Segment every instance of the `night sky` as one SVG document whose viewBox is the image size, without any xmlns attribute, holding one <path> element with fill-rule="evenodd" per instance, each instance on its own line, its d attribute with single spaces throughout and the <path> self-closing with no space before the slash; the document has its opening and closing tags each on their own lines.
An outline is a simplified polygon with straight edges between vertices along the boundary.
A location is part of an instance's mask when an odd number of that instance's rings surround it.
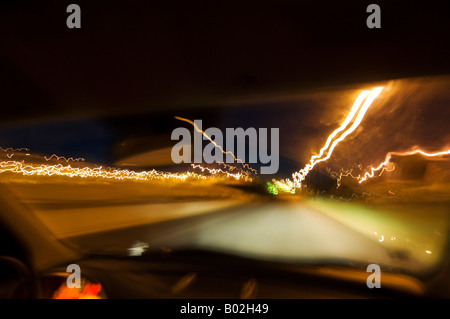
<svg viewBox="0 0 450 319">
<path fill-rule="evenodd" d="M 450 74 L 450 10 L 446 10 L 446 1 L 276 1 L 270 2 L 248 1 L 78 1 L 13 1 L 0 3 L 0 90 L 1 94 L 0 143 L 5 146 L 29 147 L 32 151 L 84 157 L 96 162 L 110 162 L 115 158 L 109 147 L 134 138 L 167 135 L 174 127 L 173 115 L 199 115 L 217 125 L 226 123 L 227 119 L 240 118 L 250 126 L 262 125 L 268 117 L 277 121 L 276 113 L 270 110 L 277 107 L 285 111 L 286 116 L 302 114 L 299 126 L 307 130 L 311 137 L 327 132 L 341 117 L 319 127 L 310 123 L 320 113 L 320 99 L 310 103 L 306 100 L 281 104 L 264 103 L 264 114 L 255 117 L 261 104 L 248 108 L 235 109 L 224 118 L 224 111 L 230 104 L 241 108 L 242 104 L 226 102 L 243 97 L 253 99 L 270 94 L 298 91 L 305 92 L 321 87 L 358 85 L 362 83 L 409 77 Z M 82 29 L 67 29 L 66 24 L 66 6 L 76 2 L 81 8 Z M 366 24 L 366 6 L 373 2 L 381 6 L 381 29 L 367 29 Z M 153 114 L 164 115 L 162 120 L 155 120 Z M 311 145 L 304 145 L 305 154 L 309 152 Z M 285 154 L 292 159 L 297 154 Z M 278 118 L 282 125 L 286 119 Z M 254 117 L 254 121 L 244 121 Z"/>
</svg>

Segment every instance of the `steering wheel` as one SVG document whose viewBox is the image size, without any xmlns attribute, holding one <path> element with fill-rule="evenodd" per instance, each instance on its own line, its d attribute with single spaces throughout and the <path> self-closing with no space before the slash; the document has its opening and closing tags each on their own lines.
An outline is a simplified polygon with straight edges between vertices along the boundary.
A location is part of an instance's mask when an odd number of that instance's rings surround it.
<svg viewBox="0 0 450 319">
<path fill-rule="evenodd" d="M 0 256 L 0 285 L 2 288 L 0 291 L 0 298 L 11 299 L 30 299 L 38 297 L 38 286 L 35 278 L 30 270 L 25 263 L 15 257 L 7 256 Z"/>
</svg>

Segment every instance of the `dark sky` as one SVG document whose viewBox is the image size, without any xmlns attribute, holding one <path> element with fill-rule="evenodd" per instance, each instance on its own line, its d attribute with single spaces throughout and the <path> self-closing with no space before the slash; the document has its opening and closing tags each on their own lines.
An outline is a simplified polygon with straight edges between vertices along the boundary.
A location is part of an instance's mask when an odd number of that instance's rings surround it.
<svg viewBox="0 0 450 319">
<path fill-rule="evenodd" d="M 220 103 L 222 98 L 237 95 L 252 95 L 284 89 L 303 89 L 317 86 L 370 81 L 411 76 L 450 73 L 450 51 L 449 40 L 450 11 L 445 8 L 446 1 L 375 1 L 381 8 L 382 29 L 370 29 L 366 28 L 366 7 L 371 1 L 152 1 L 145 0 L 132 1 L 54 1 L 3 1 L 0 6 L 0 75 L 2 122 L 27 117 L 74 114 L 109 114 L 126 109 L 160 110 L 169 107 L 188 107 Z M 68 29 L 66 25 L 66 6 L 74 2 L 80 5 L 82 13 L 82 29 Z"/>
<path fill-rule="evenodd" d="M 0 111 L 0 143 L 68 156 L 84 156 L 97 161 L 106 156 L 105 143 L 118 143 L 123 139 L 144 138 L 146 143 L 157 132 L 167 135 L 164 129 L 173 124 L 173 115 L 201 114 L 204 120 L 211 118 L 210 127 L 221 113 L 219 109 L 233 99 L 250 98 L 285 92 L 307 92 L 316 88 L 354 84 L 399 78 L 450 73 L 450 10 L 446 10 L 448 1 L 260 1 L 131 1 L 63 0 L 30 2 L 17 0 L 0 2 Z M 320 119 L 328 122 L 318 126 L 311 122 L 320 114 L 320 99 L 312 103 L 295 103 L 295 111 L 287 103 L 282 107 L 286 116 L 304 107 L 297 137 L 299 143 L 310 137 L 310 143 L 303 146 L 301 153 L 310 154 L 314 139 L 323 139 L 323 133 L 335 128 L 341 117 Z M 368 29 L 366 25 L 366 6 L 374 2 L 381 7 L 381 29 Z M 66 8 L 71 2 L 81 6 L 81 29 L 67 29 L 66 24 Z M 287 118 L 276 115 L 276 106 L 267 105 L 266 118 L 278 120 L 281 127 Z M 144 114 L 166 114 L 167 120 L 153 120 Z M 251 108 L 237 113 L 241 117 L 252 117 Z M 298 158 L 297 154 L 290 154 L 290 158 Z M 257 122 L 265 124 L 262 116 Z M 231 113 L 229 120 L 237 117 Z M 345 104 L 336 104 L 340 109 Z M 15 141 L 21 145 L 11 145 Z"/>
</svg>

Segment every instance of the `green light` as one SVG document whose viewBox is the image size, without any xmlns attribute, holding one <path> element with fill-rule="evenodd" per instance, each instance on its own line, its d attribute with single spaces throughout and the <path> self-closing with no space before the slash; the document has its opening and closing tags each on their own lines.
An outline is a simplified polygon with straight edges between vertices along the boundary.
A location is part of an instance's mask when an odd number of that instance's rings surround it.
<svg viewBox="0 0 450 319">
<path fill-rule="evenodd" d="M 269 182 L 267 182 L 267 189 L 270 194 L 274 195 L 278 195 L 278 189 L 273 183 Z"/>
</svg>

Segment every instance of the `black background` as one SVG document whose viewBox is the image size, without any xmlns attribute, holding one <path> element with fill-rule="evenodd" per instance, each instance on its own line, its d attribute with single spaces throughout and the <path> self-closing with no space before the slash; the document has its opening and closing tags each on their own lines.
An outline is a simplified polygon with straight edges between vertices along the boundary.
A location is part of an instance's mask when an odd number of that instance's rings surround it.
<svg viewBox="0 0 450 319">
<path fill-rule="evenodd" d="M 129 110 L 156 111 L 172 107 L 189 108 L 205 105 L 214 106 L 225 96 L 252 95 L 290 89 L 300 90 L 320 86 L 355 83 L 413 76 L 450 73 L 449 23 L 450 14 L 445 1 L 276 1 L 269 2 L 249 1 L 60 1 L 3 1 L 0 5 L 0 92 L 1 122 L 17 121 L 29 118 L 107 114 Z M 81 6 L 81 29 L 67 29 L 67 5 L 74 2 Z M 381 29 L 368 29 L 366 7 L 373 2 L 381 7 Z"/>
</svg>

